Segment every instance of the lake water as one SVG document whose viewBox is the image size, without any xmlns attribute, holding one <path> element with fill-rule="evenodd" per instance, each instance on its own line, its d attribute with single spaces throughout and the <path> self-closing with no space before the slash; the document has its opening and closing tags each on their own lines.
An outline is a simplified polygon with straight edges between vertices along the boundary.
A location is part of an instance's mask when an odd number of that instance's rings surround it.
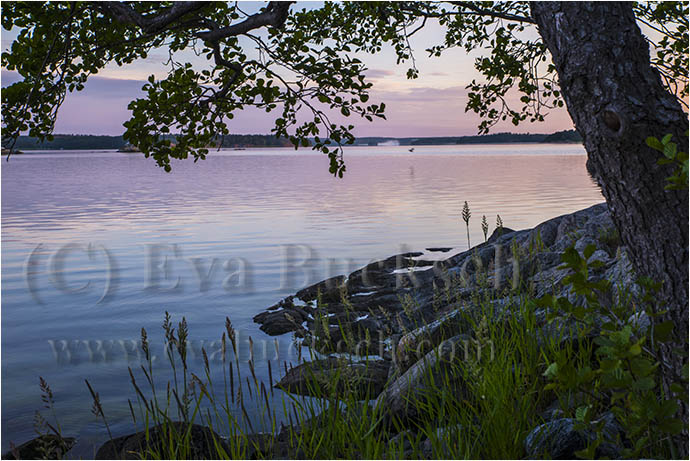
<svg viewBox="0 0 690 461">
<path fill-rule="evenodd" d="M 375 259 L 432 246 L 467 247 L 466 234 L 460 214 L 464 200 L 472 207 L 471 238 L 474 243 L 482 241 L 481 216 L 486 214 L 492 230 L 498 213 L 507 228 L 529 228 L 547 219 L 601 202 L 603 198 L 586 171 L 584 149 L 578 145 L 503 145 L 416 147 L 412 154 L 404 147 L 354 147 L 345 149 L 347 171 L 343 180 L 329 176 L 327 158 L 317 153 L 279 149 L 212 152 L 205 162 L 174 162 L 172 174 L 167 174 L 141 155 L 110 152 L 31 152 L 2 162 L 2 450 L 34 437 L 33 413 L 42 408 L 38 376 L 43 376 L 52 388 L 63 433 L 80 439 L 71 456 L 92 457 L 94 445 L 107 440 L 101 421 L 91 414 L 91 400 L 83 379 L 87 378 L 101 395 L 114 436 L 132 431 L 127 398 L 135 399 L 126 367 L 139 365 L 134 344 L 145 326 L 159 356 L 163 352 L 161 323 L 166 310 L 176 323 L 185 315 L 192 340 L 192 361 L 198 368 L 200 347 L 212 348 L 224 330 L 224 318 L 229 315 L 243 342 L 251 335 L 256 346 L 270 339 L 252 321 L 253 316 L 296 290 L 328 276 L 349 272 Z M 274 372 L 283 361 L 296 360 L 290 334 L 279 337 L 279 355 L 256 364 L 259 377 L 266 378 L 266 361 L 275 359 Z"/>
</svg>

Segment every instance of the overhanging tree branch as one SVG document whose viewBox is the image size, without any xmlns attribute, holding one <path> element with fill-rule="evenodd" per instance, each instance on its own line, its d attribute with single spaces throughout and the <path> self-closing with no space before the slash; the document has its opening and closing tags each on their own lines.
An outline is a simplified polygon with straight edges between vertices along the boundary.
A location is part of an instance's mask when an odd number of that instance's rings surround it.
<svg viewBox="0 0 690 461">
<path fill-rule="evenodd" d="M 491 10 L 480 7 L 470 2 L 451 2 L 451 4 L 470 10 L 470 12 L 483 16 L 487 16 L 499 19 L 503 19 L 513 21 L 530 23 L 535 24 L 535 21 L 531 18 L 527 16 L 523 16 L 506 13 L 495 10 Z"/>
<path fill-rule="evenodd" d="M 292 2 L 269 2 L 268 6 L 262 11 L 250 16 L 243 21 L 239 23 L 213 30 L 196 34 L 197 37 L 210 42 L 214 42 L 227 37 L 241 35 L 261 27 L 268 26 L 278 27 L 282 25 L 286 19 Z"/>
<path fill-rule="evenodd" d="M 147 33 L 154 33 L 162 31 L 169 25 L 189 13 L 200 10 L 212 4 L 211 2 L 195 2 L 191 1 L 176 3 L 165 11 L 147 15 L 139 13 L 123 2 L 103 2 L 97 4 L 103 13 L 122 23 L 134 24 Z"/>
</svg>

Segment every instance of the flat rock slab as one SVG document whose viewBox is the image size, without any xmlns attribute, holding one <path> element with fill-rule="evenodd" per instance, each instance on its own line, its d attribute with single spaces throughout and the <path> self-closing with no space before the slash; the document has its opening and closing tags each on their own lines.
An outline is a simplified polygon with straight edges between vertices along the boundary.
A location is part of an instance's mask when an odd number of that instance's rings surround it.
<svg viewBox="0 0 690 461">
<path fill-rule="evenodd" d="M 291 369 L 274 387 L 296 394 L 315 397 L 332 396 L 339 392 L 344 398 L 351 397 L 357 400 L 369 400 L 374 398 L 382 392 L 387 380 L 390 365 L 390 361 L 374 360 L 356 362 L 345 359 L 333 357 L 304 363 Z"/>
</svg>

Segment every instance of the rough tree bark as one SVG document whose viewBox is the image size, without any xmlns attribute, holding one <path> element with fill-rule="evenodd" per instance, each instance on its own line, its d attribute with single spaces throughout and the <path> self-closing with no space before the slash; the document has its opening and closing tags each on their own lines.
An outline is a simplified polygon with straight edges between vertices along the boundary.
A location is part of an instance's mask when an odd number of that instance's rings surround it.
<svg viewBox="0 0 690 461">
<path fill-rule="evenodd" d="M 671 167 L 656 165 L 661 154 L 647 147 L 644 140 L 649 136 L 661 137 L 670 132 L 681 148 L 687 148 L 688 117 L 674 96 L 663 87 L 659 74 L 650 66 L 649 47 L 636 23 L 631 2 L 534 2 L 531 7 L 532 15 L 551 54 L 559 76 L 561 90 L 569 112 L 578 131 L 582 135 L 588 156 L 587 168 L 600 185 L 624 244 L 628 247 L 633 265 L 638 273 L 663 282 L 661 299 L 670 310 L 669 316 L 674 322 L 678 343 L 687 350 L 688 336 L 688 191 L 671 191 L 663 190 Z M 667 352 L 665 357 L 676 370 L 680 370 L 682 358 Z M 687 455 L 687 437 L 680 448 Z M 687 419 L 687 407 L 682 413 Z"/>
</svg>

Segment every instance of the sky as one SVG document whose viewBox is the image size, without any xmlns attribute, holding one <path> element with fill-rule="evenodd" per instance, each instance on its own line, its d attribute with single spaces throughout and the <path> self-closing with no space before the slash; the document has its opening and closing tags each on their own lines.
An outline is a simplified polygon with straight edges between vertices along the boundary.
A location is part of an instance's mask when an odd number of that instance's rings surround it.
<svg viewBox="0 0 690 461">
<path fill-rule="evenodd" d="M 466 85 L 479 76 L 473 65 L 477 53 L 468 54 L 462 49 L 447 50 L 440 58 L 430 58 L 424 50 L 432 45 L 442 43 L 442 28 L 431 25 L 414 35 L 411 40 L 420 77 L 414 81 L 406 78 L 407 64 L 397 65 L 393 49 L 385 48 L 376 55 L 357 55 L 369 69 L 366 73 L 373 86 L 370 95 L 370 102 L 385 102 L 387 120 L 367 121 L 358 117 L 349 117 L 346 123 L 355 125 L 354 133 L 358 136 L 413 137 L 432 136 L 456 136 L 476 134 L 480 118 L 472 112 L 465 112 L 467 97 Z M 168 69 L 164 64 L 168 57 L 167 49 L 159 49 L 149 54 L 147 58 L 122 67 L 109 65 L 87 81 L 84 91 L 68 94 L 58 116 L 55 133 L 121 135 L 124 130 L 122 125 L 129 117 L 128 103 L 142 94 L 141 88 L 150 74 L 163 79 Z M 506 121 L 493 128 L 492 132 L 504 131 L 541 133 L 572 129 L 573 125 L 565 109 L 551 110 L 545 123 L 524 123 L 517 127 Z M 251 109 L 236 113 L 229 126 L 233 134 L 266 134 L 270 132 L 275 115 Z M 206 67 L 205 58 L 196 56 L 189 51 L 176 55 L 178 61 L 187 61 L 197 66 Z M 10 46 L 16 32 L 2 29 L 2 49 L 6 50 Z M 2 86 L 6 86 L 18 80 L 18 75 L 3 69 L 1 74 Z M 299 2 L 296 7 L 313 7 L 315 3 Z M 255 8 L 256 2 L 246 2 L 245 9 Z M 346 121 L 344 117 L 335 115 L 333 121 Z"/>
</svg>

